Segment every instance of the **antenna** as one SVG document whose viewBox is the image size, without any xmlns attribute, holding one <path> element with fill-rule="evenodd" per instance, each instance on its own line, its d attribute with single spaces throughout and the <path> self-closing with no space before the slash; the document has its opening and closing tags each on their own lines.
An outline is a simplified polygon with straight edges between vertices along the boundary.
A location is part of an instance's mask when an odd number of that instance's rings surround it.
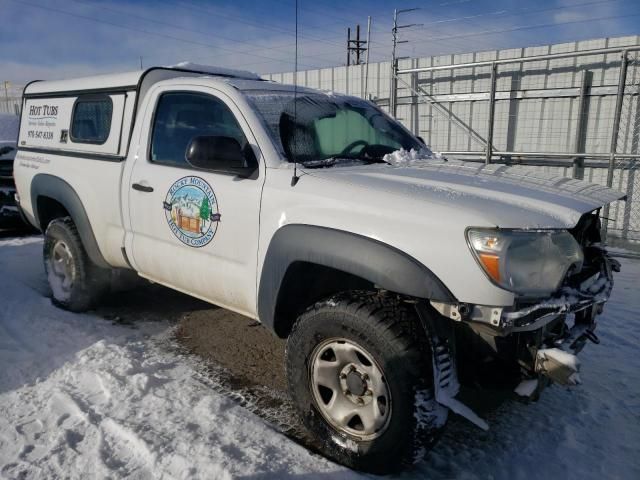
<svg viewBox="0 0 640 480">
<path fill-rule="evenodd" d="M 293 124 L 294 126 L 292 134 L 293 134 L 293 144 L 295 145 L 296 128 L 297 116 L 297 89 L 298 55 L 298 0 L 295 0 L 295 49 L 294 72 L 294 115 Z M 294 171 L 293 176 L 291 180 L 291 185 L 292 187 L 296 185 L 299 179 L 297 175 L 297 162 L 295 156 L 293 156 L 294 166 Z"/>
</svg>

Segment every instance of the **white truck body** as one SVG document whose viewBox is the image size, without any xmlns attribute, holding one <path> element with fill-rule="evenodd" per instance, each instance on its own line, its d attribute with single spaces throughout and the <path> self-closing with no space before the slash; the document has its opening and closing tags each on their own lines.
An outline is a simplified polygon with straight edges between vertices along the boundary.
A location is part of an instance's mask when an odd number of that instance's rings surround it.
<svg viewBox="0 0 640 480">
<path fill-rule="evenodd" d="M 151 280 L 260 321 L 281 337 L 299 336 L 287 352 L 299 353 L 304 332 L 295 328 L 315 308 L 351 308 L 340 292 L 350 292 L 375 314 L 414 304 L 433 354 L 435 398 L 440 405 L 463 415 L 484 428 L 486 424 L 454 398 L 458 390 L 453 344 L 461 342 L 459 365 L 476 368 L 490 355 L 507 359 L 517 380 L 546 377 L 564 384 L 578 383 L 577 363 L 547 349 L 567 343 L 576 354 L 587 340 L 598 341 L 592 329 L 613 287 L 612 272 L 620 266 L 608 256 L 600 239 L 600 207 L 624 197 L 620 192 L 582 181 L 544 175 L 520 168 L 448 160 L 431 154 L 422 142 L 372 104 L 359 99 L 267 82 L 252 74 L 183 63 L 176 67 L 71 80 L 33 83 L 25 88 L 14 176 L 21 209 L 32 224 L 45 232 L 45 266 L 63 277 L 77 275 L 81 247 L 68 248 L 77 234 L 91 263 L 100 269 L 127 268 Z M 357 344 L 358 337 L 319 344 L 338 353 L 350 344 L 365 360 L 335 369 L 335 395 L 345 394 L 347 409 L 370 405 L 371 377 L 382 378 L 382 369 L 371 370 L 376 355 Z M 386 467 L 360 466 L 349 453 L 355 426 L 335 420 L 316 395 L 314 402 L 340 437 L 331 436 L 327 454 L 357 468 L 384 471 Z M 310 350 L 291 362 L 290 387 L 308 381 Z M 425 394 L 417 390 L 404 409 L 413 411 Z M 403 330 L 392 318 L 377 320 L 390 325 L 384 332 Z M 308 391 L 299 391 L 301 410 L 309 407 Z M 396 355 L 407 355 L 413 346 L 402 344 Z M 568 315 L 576 315 L 572 329 L 565 321 Z M 376 453 L 362 453 L 362 458 L 375 459 Z M 59 285 L 53 284 L 55 302 Z"/>
<path fill-rule="evenodd" d="M 38 173 L 56 174 L 64 170 L 64 178 L 77 192 L 87 212 L 100 251 L 109 266 L 127 268 L 131 265 L 142 276 L 257 319 L 257 291 L 264 255 L 275 232 L 287 224 L 309 224 L 356 233 L 399 248 L 432 270 L 461 302 L 484 305 L 511 306 L 515 295 L 492 284 L 473 261 L 452 263 L 452 259 L 470 257 L 464 233 L 467 226 L 517 228 L 574 228 L 581 215 L 619 198 L 623 195 L 595 184 L 536 174 L 524 170 L 434 159 L 413 167 L 381 165 L 342 167 L 325 171 L 300 169 L 306 180 L 291 189 L 292 164 L 283 158 L 239 87 L 280 90 L 286 87 L 266 82 L 159 70 L 144 80 L 135 120 L 136 88 L 143 72 L 65 81 L 38 82 L 26 87 L 16 167 L 16 183 L 23 209 L 33 218 L 33 209 L 29 192 L 32 176 Z M 221 98 L 233 112 L 261 162 L 257 179 L 241 182 L 225 174 L 198 171 L 190 172 L 152 163 L 147 160 L 154 107 L 160 94 L 176 90 L 206 93 Z M 201 249 L 187 248 L 170 232 L 160 206 L 172 184 L 189 173 L 203 178 L 213 187 L 222 218 L 214 241 Z M 82 95 L 99 90 L 107 92 L 113 103 L 113 117 L 108 140 L 102 146 L 60 141 L 60 131 L 70 127 L 73 103 Z M 155 191 L 149 196 L 129 188 L 135 181 L 152 185 Z M 99 161 L 83 161 L 83 156 L 100 155 Z"/>
</svg>

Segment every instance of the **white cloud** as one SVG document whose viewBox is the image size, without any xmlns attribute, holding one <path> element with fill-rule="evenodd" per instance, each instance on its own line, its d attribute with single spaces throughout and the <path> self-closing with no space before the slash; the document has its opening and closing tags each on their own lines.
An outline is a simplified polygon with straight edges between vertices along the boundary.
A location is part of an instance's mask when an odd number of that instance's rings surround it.
<svg viewBox="0 0 640 480">
<path fill-rule="evenodd" d="M 582 11 L 577 11 L 564 11 L 557 13 L 553 15 L 553 20 L 555 23 L 559 23 L 574 22 L 586 20 L 590 17 L 586 12 Z"/>
</svg>

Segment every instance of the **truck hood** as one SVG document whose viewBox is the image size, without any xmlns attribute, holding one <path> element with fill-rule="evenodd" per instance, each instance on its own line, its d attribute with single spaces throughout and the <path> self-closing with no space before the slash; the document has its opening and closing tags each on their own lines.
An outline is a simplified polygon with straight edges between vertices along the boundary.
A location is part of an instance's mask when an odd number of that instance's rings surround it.
<svg viewBox="0 0 640 480">
<path fill-rule="evenodd" d="M 306 174 L 333 182 L 345 182 L 354 186 L 406 197 L 411 202 L 433 202 L 447 205 L 456 209 L 463 208 L 493 226 L 508 228 L 570 228 L 576 225 L 583 214 L 625 197 L 623 193 L 600 185 L 564 177 L 544 174 L 531 167 L 490 165 L 452 160 L 434 160 L 418 160 L 407 166 L 394 166 L 382 164 L 314 169 L 305 169 Z"/>
</svg>

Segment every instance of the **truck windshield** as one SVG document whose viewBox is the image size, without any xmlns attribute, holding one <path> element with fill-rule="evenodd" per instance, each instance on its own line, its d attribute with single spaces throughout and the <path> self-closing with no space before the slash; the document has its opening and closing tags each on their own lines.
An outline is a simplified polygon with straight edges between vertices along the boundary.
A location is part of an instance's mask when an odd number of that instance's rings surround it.
<svg viewBox="0 0 640 480">
<path fill-rule="evenodd" d="M 282 152 L 290 162 L 298 162 L 310 167 L 317 166 L 328 166 L 342 161 L 375 162 L 382 162 L 384 155 L 400 149 L 420 151 L 426 155 L 431 155 L 427 148 L 399 124 L 390 118 L 377 107 L 369 102 L 355 98 L 303 91 L 294 100 L 294 93 L 287 91 L 244 91 L 263 119 L 271 135 Z"/>
</svg>

